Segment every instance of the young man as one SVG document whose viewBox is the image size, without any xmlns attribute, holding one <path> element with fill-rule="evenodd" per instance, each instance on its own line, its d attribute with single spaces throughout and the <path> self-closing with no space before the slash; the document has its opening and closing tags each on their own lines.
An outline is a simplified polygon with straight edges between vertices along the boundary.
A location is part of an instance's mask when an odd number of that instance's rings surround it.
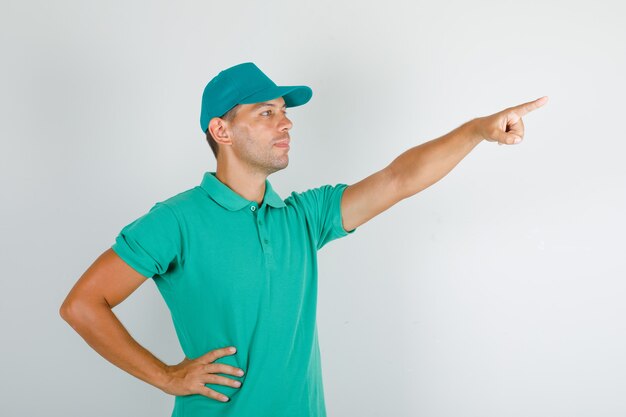
<svg viewBox="0 0 626 417">
<path fill-rule="evenodd" d="M 61 316 L 104 358 L 136 377 L 176 397 L 173 416 L 301 417 L 326 415 L 316 321 L 317 281 L 317 251 L 332 240 L 352 234 L 356 228 L 401 200 L 410 197 L 441 179 L 483 139 L 509 145 L 519 142 L 525 133 L 521 117 L 546 103 L 546 97 L 467 122 L 446 135 L 405 151 L 385 168 L 352 185 L 326 185 L 300 193 L 294 192 L 284 200 L 273 190 L 267 176 L 288 166 L 291 122 L 285 108 L 303 105 L 311 99 L 312 91 L 308 86 L 278 86 L 250 61 L 223 70 L 207 84 L 203 96 L 200 122 L 218 162 L 215 172 L 205 172 L 200 185 L 153 205 L 149 212 L 122 228 L 113 246 L 100 255 L 75 284 L 60 309 Z M 163 363 L 135 341 L 111 311 L 149 278 L 153 279 L 170 310 L 185 359 L 174 366 Z"/>
</svg>

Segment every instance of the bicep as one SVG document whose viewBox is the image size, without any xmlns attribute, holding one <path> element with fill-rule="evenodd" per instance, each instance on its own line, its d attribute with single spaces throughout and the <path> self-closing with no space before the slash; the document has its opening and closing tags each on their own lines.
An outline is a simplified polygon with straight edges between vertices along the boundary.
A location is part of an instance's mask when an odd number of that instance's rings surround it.
<svg viewBox="0 0 626 417">
<path fill-rule="evenodd" d="M 110 248 L 99 256 L 87 270 L 83 273 L 68 295 L 66 303 L 74 301 L 84 301 L 106 303 L 111 309 L 123 301 L 143 283 L 148 279 L 132 268 L 124 261 Z"/>
<path fill-rule="evenodd" d="M 344 191 L 341 202 L 342 222 L 345 230 L 349 231 L 363 224 L 392 206 L 402 199 L 400 195 L 396 178 L 390 168 L 387 167 L 379 171 L 354 184 L 347 187 Z"/>
</svg>

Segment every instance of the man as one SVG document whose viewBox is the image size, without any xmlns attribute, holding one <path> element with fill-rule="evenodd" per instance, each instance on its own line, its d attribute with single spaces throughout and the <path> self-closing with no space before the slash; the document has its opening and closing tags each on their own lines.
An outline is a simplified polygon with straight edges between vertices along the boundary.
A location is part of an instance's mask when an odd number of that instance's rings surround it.
<svg viewBox="0 0 626 417">
<path fill-rule="evenodd" d="M 155 204 L 149 212 L 122 228 L 113 246 L 102 254 L 79 279 L 60 308 L 61 315 L 101 356 L 138 378 L 176 396 L 173 416 L 301 417 L 326 415 L 316 321 L 317 281 L 317 251 L 332 240 L 354 233 L 356 228 L 403 199 L 410 197 L 441 179 L 483 139 L 509 145 L 520 142 L 525 132 L 521 117 L 546 103 L 546 97 L 469 121 L 444 136 L 407 150 L 383 169 L 353 185 L 326 185 L 280 199 L 266 177 L 288 166 L 291 122 L 285 108 L 303 105 L 313 96 L 308 86 L 278 86 L 251 62 L 224 69 L 206 85 L 202 99 L 201 126 L 217 159 L 216 172 L 205 172 L 200 185 Z M 134 340 L 111 311 L 149 278 L 153 278 L 169 309 L 186 359 L 175 365 L 164 364 Z"/>
</svg>

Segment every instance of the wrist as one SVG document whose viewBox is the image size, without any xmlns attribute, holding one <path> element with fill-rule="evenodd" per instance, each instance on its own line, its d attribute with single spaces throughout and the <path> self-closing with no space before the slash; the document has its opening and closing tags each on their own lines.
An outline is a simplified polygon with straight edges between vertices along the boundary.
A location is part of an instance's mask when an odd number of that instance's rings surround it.
<svg viewBox="0 0 626 417">
<path fill-rule="evenodd" d="M 170 365 L 164 365 L 161 369 L 157 377 L 154 385 L 158 388 L 165 392 L 168 392 L 168 388 L 172 380 L 171 369 Z"/>
<path fill-rule="evenodd" d="M 468 130 L 471 141 L 476 144 L 482 142 L 485 138 L 482 127 L 483 122 L 481 116 L 473 119 L 468 122 Z"/>
</svg>

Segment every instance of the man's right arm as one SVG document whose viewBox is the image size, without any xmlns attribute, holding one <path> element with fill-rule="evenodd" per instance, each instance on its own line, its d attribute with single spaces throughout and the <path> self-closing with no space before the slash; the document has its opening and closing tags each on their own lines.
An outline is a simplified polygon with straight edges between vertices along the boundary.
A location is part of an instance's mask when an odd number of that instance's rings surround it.
<svg viewBox="0 0 626 417">
<path fill-rule="evenodd" d="M 167 381 L 167 365 L 161 361 L 134 340 L 111 309 L 123 301 L 148 279 L 125 263 L 110 247 L 95 260 L 80 278 L 68 294 L 60 309 L 60 316 L 71 325 L 90 346 L 106 359 L 123 370 L 144 381 L 164 391 Z"/>
<path fill-rule="evenodd" d="M 171 395 L 183 395 L 198 394 L 220 401 L 229 401 L 228 397 L 203 385 L 208 383 L 217 384 L 238 388 L 241 382 L 216 374 L 226 374 L 243 377 L 243 370 L 229 365 L 214 362 L 219 358 L 236 353 L 227 347 L 212 350 L 193 360 L 186 358 L 177 365 L 166 365 L 133 339 L 112 311 L 114 307 L 123 301 L 148 278 L 135 271 L 110 248 L 95 260 L 80 278 L 71 290 L 60 308 L 60 314 L 83 338 L 90 346 L 106 359 L 121 369 Z"/>
</svg>

